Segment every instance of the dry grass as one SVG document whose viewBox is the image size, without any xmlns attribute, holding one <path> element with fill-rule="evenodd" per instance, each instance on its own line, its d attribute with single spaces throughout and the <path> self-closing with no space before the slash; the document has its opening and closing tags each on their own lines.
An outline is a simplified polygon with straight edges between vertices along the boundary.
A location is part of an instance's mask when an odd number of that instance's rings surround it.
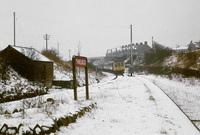
<svg viewBox="0 0 200 135">
<path fill-rule="evenodd" d="M 168 66 L 170 66 L 182 68 L 197 68 L 197 63 L 200 62 L 200 51 L 195 51 L 193 52 L 186 52 L 188 53 L 180 52 L 175 54 L 169 57 L 168 60 L 170 60 L 172 62 L 173 57 L 177 59 L 177 60 L 172 63 L 168 64 Z M 164 61 L 163 63 L 165 63 Z"/>
<path fill-rule="evenodd" d="M 42 52 L 42 54 L 56 63 L 60 66 L 64 68 L 63 69 L 67 71 L 71 71 L 72 70 L 72 66 L 71 63 L 67 62 L 61 59 L 63 58 L 57 55 L 59 54 L 55 51 L 57 50 L 52 49 L 51 50 L 45 51 Z"/>
</svg>

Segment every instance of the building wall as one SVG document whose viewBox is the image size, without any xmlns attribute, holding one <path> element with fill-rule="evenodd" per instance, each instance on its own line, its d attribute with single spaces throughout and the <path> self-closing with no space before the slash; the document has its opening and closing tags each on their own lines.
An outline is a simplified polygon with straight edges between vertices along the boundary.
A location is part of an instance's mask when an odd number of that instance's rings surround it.
<svg viewBox="0 0 200 135">
<path fill-rule="evenodd" d="M 151 49 L 148 45 L 144 44 L 140 46 L 139 45 L 138 49 L 136 49 L 137 54 L 140 55 L 145 55 L 143 54 L 147 53 L 151 51 Z"/>
<path fill-rule="evenodd" d="M 190 44 L 188 47 L 188 50 L 191 51 L 193 51 L 197 49 L 195 44 L 191 43 Z"/>
<path fill-rule="evenodd" d="M 45 62 L 37 61 L 33 61 L 34 73 L 34 77 L 33 79 L 43 83 L 44 84 L 49 88 L 52 87 L 53 73 L 53 62 Z"/>
</svg>

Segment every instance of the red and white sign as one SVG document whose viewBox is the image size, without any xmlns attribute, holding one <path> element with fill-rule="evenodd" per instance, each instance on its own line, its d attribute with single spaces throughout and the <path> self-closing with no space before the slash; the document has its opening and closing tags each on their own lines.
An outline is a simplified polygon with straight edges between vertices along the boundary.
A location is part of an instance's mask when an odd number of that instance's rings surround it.
<svg viewBox="0 0 200 135">
<path fill-rule="evenodd" d="M 75 57 L 75 62 L 76 66 L 82 67 L 86 67 L 87 65 L 87 59 L 83 57 Z"/>
</svg>

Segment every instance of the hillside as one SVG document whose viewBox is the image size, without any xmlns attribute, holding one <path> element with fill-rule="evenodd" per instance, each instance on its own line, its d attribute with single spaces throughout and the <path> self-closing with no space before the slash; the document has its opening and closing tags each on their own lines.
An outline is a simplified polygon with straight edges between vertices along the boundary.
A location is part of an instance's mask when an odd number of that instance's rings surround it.
<svg viewBox="0 0 200 135">
<path fill-rule="evenodd" d="M 42 52 L 42 54 L 53 61 L 54 61 L 54 80 L 59 80 L 68 81 L 73 80 L 72 66 L 72 62 L 69 62 L 62 60 L 62 58 L 58 56 L 56 50 L 48 50 L 47 52 L 45 51 Z M 100 73 L 96 73 L 93 66 L 89 64 L 88 70 L 88 74 L 89 82 L 87 83 L 91 84 L 97 81 L 97 80 L 101 80 L 104 75 Z M 85 69 L 83 68 L 77 68 L 77 78 L 78 84 L 79 86 L 83 86 L 85 82 Z"/>
<path fill-rule="evenodd" d="M 194 52 L 189 52 L 185 53 L 181 52 L 180 53 L 176 53 L 168 57 L 162 62 L 162 66 L 168 66 L 178 68 L 186 68 L 196 70 L 200 70 L 200 51 L 196 51 Z"/>
</svg>

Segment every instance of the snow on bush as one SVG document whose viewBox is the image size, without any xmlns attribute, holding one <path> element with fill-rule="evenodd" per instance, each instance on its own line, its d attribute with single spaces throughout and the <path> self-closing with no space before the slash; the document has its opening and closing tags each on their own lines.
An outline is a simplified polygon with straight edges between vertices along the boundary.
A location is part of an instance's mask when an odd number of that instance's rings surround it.
<svg viewBox="0 0 200 135">
<path fill-rule="evenodd" d="M 15 71 L 10 67 L 9 66 L 4 77 L 6 78 L 3 81 L 0 77 L 0 95 L 2 98 L 1 97 L 0 102 L 12 101 L 13 100 L 20 99 L 24 97 L 32 97 L 39 94 L 43 94 L 46 93 L 46 88 L 42 83 L 32 82 L 31 82 L 26 79 L 22 77 Z"/>
</svg>

